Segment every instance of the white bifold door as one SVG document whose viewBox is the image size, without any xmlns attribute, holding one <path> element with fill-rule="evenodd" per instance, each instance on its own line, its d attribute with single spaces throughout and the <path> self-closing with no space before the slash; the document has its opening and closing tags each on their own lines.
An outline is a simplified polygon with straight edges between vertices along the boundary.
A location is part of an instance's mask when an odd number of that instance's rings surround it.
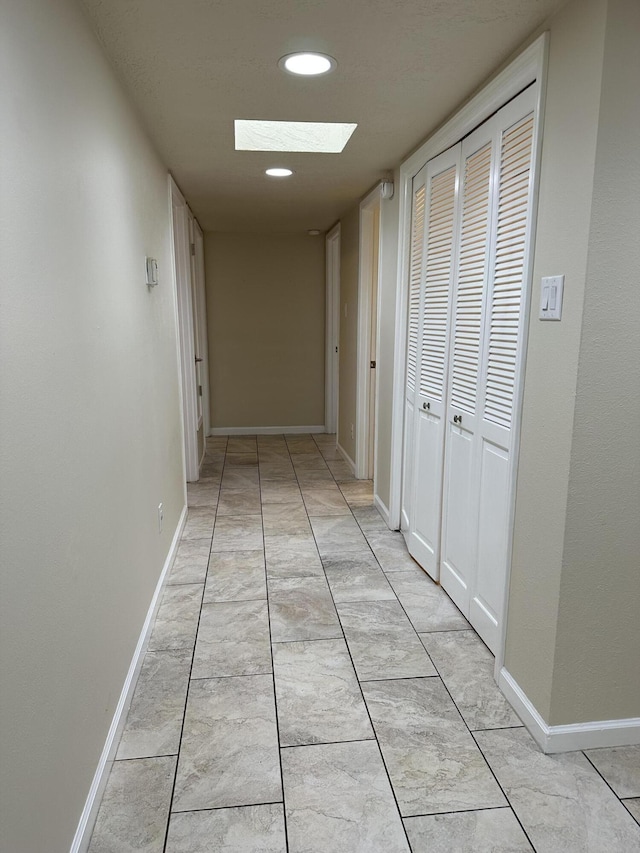
<svg viewBox="0 0 640 853">
<path fill-rule="evenodd" d="M 428 163 L 414 181 L 403 474 L 402 525 L 411 555 L 444 587 L 492 650 L 498 648 L 506 584 L 515 438 L 514 419 L 520 369 L 523 362 L 524 314 L 531 214 L 535 92 L 533 86 L 514 99 L 460 143 Z"/>
</svg>

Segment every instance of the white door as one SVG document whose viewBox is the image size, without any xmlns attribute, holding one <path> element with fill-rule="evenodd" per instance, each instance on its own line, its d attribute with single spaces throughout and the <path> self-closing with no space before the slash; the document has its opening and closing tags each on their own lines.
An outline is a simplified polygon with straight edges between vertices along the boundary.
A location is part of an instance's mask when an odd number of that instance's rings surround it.
<svg viewBox="0 0 640 853">
<path fill-rule="evenodd" d="M 377 366 L 378 338 L 379 253 L 380 223 L 380 208 L 379 203 L 373 209 L 372 224 L 373 238 L 371 248 L 371 301 L 369 343 L 370 366 L 369 371 L 368 412 L 368 458 L 367 463 L 369 480 L 375 477 L 376 417 Z"/>
<path fill-rule="evenodd" d="M 532 88 L 501 110 L 497 138 L 499 163 L 495 211 L 495 226 L 490 272 L 482 378 L 482 415 L 479 422 L 478 453 L 478 529 L 476 574 L 471 591 L 469 619 L 489 647 L 495 651 L 498 647 L 502 631 L 501 619 L 508 574 L 508 550 L 511 492 L 515 480 L 516 414 L 515 407 L 524 360 L 523 342 L 532 219 L 534 134 L 535 128 L 535 94 Z"/>
<path fill-rule="evenodd" d="M 202 322 L 198 275 L 196 260 L 196 222 L 190 210 L 188 216 L 189 222 L 191 297 L 193 314 L 194 360 L 196 375 L 196 391 L 197 431 L 199 435 L 199 449 L 204 449 L 203 408 L 203 375 L 204 349 L 202 338 L 203 326 Z"/>
<path fill-rule="evenodd" d="M 175 269 L 177 295 L 178 323 L 185 451 L 185 473 L 188 482 L 196 482 L 199 476 L 198 431 L 198 394 L 195 359 L 191 266 L 190 257 L 189 215 L 186 202 L 172 178 L 170 184 L 173 226 L 172 231 L 172 241 Z"/>
<path fill-rule="evenodd" d="M 453 350 L 449 370 L 442 537 L 442 584 L 492 651 L 498 648 L 507 577 L 509 509 L 513 478 L 514 410 L 522 361 L 523 327 L 531 220 L 535 93 L 532 87 L 513 100 L 464 142 L 461 190 L 461 217 L 457 240 L 457 264 L 451 337 Z"/>
<path fill-rule="evenodd" d="M 326 433 L 335 434 L 337 430 L 338 404 L 339 347 L 340 293 L 340 224 L 338 224 L 327 234 L 326 241 L 326 356 L 325 379 L 325 423 Z"/>
<path fill-rule="evenodd" d="M 413 200 L 402 505 L 402 527 L 411 555 L 445 588 L 491 649 L 498 649 L 507 576 L 511 495 L 515 478 L 516 410 L 522 364 L 532 202 L 536 88 L 532 85 L 456 146 L 428 163 L 413 181 Z"/>
<path fill-rule="evenodd" d="M 418 352 L 414 401 L 413 452 L 414 466 L 409 531 L 407 542 L 409 552 L 436 581 L 439 576 L 439 562 L 442 497 L 442 482 L 447 368 L 449 344 L 449 319 L 454 268 L 458 178 L 461 147 L 460 143 L 427 163 L 425 180 L 426 190 L 422 285 L 420 298 Z"/>
<path fill-rule="evenodd" d="M 445 422 L 446 444 L 443 491 L 441 582 L 463 612 L 468 612 L 471 579 L 474 569 L 477 526 L 477 495 L 474 486 L 477 477 L 474 468 L 477 458 L 475 443 L 478 415 L 478 387 L 483 338 L 483 319 L 485 315 L 491 230 L 491 184 L 494 124 L 490 120 L 465 139 L 462 145 L 462 160 L 460 184 L 460 213 L 457 231 L 457 252 L 450 337 L 452 342 L 448 379 L 448 397 Z"/>
<path fill-rule="evenodd" d="M 201 358 L 199 380 L 202 387 L 203 429 L 205 438 L 209 433 L 210 427 L 209 363 L 208 352 L 208 342 L 206 288 L 204 247 L 204 236 L 198 222 L 194 219 L 195 243 L 195 262 L 196 272 L 195 276 L 197 300 L 197 321 L 199 332 L 197 344 L 198 348 L 197 356 Z"/>
</svg>

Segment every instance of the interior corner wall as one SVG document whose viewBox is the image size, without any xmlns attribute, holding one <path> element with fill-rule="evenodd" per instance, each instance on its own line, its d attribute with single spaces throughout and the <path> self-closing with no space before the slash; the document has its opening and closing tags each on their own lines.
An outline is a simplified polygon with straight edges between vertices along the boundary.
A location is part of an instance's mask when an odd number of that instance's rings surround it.
<svg viewBox="0 0 640 853">
<path fill-rule="evenodd" d="M 392 199 L 381 200 L 380 217 L 380 267 L 378 301 L 379 305 L 378 372 L 377 421 L 377 443 L 375 492 L 377 497 L 388 510 L 390 499 L 390 489 L 392 446 L 393 394 L 396 319 L 396 294 L 398 246 L 399 198 L 400 175 L 398 169 L 394 175 L 396 191 Z"/>
<path fill-rule="evenodd" d="M 211 424 L 213 428 L 319 426 L 324 425 L 325 319 L 325 247 L 323 238 L 300 234 L 210 233 L 205 233 L 205 252 L 209 353 Z"/>
<path fill-rule="evenodd" d="M 546 722 L 550 715 L 561 581 L 579 355 L 582 330 L 598 128 L 607 4 L 601 0 L 573 0 L 549 21 L 550 42 L 534 258 L 531 310 L 525 372 L 505 655 L 505 667 Z M 561 322 L 541 322 L 538 318 L 541 276 L 565 274 L 563 314 Z"/>
<path fill-rule="evenodd" d="M 337 442 L 350 458 L 355 463 L 356 449 L 355 437 L 357 402 L 357 348 L 360 222 L 360 212 L 358 204 L 341 218 L 340 270 L 339 400 L 338 405 L 338 425 Z"/>
<path fill-rule="evenodd" d="M 586 284 L 573 429 L 562 575 L 560 588 L 550 720 L 552 725 L 640 717 L 640 285 L 640 50 L 640 4 L 635 0 L 608 0 L 607 19 L 587 263 Z"/>
<path fill-rule="evenodd" d="M 153 594 L 184 505 L 182 441 L 167 176 L 77 3 L 66 0 L 18 0 L 4 5 L 1 31 L 0 130 L 2 137 L 0 231 L 1 330 L 0 335 L 0 564 L 2 568 L 0 603 L 0 808 L 0 847 L 3 853 L 68 853 Z M 144 284 L 146 255 L 157 258 L 161 285 L 151 290 Z M 158 533 L 157 506 L 164 503 L 164 530 Z"/>
</svg>

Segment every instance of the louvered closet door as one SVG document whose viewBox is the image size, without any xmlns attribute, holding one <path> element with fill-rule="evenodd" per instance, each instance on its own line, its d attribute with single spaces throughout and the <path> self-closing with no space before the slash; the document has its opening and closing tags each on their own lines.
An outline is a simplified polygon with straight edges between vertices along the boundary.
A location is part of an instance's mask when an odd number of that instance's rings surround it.
<svg viewBox="0 0 640 853">
<path fill-rule="evenodd" d="M 406 537 L 409 531 L 413 490 L 413 455 L 414 451 L 413 436 L 417 367 L 423 261 L 426 190 L 425 182 L 426 166 L 413 179 L 413 192 L 410 253 L 407 358 L 407 368 L 405 390 L 402 497 L 401 506 L 401 528 Z"/>
<path fill-rule="evenodd" d="M 464 613 L 468 614 L 471 588 L 475 566 L 475 543 L 477 532 L 477 436 L 479 417 L 478 387 L 483 346 L 491 233 L 491 178 L 494 155 L 494 123 L 490 120 L 463 141 L 460 189 L 460 213 L 457 231 L 457 252 L 451 327 L 451 350 L 448 379 L 448 402 L 445 422 L 446 440 L 443 501 L 441 583 Z"/>
<path fill-rule="evenodd" d="M 496 147 L 499 154 L 495 192 L 494 235 L 490 264 L 485 336 L 481 382 L 478 459 L 478 523 L 476 571 L 472 588 L 469 619 L 492 651 L 498 649 L 502 632 L 501 622 L 507 582 L 510 500 L 513 476 L 512 457 L 515 447 L 514 416 L 524 358 L 523 345 L 532 213 L 535 90 L 531 87 L 499 112 Z"/>
<path fill-rule="evenodd" d="M 407 542 L 410 553 L 434 579 L 438 579 L 442 494 L 442 482 L 446 388 L 446 369 L 448 357 L 450 311 L 454 258 L 454 240 L 457 206 L 457 187 L 461 146 L 459 144 L 426 164 L 425 239 L 418 328 L 413 446 L 414 469 L 409 534 Z"/>
</svg>

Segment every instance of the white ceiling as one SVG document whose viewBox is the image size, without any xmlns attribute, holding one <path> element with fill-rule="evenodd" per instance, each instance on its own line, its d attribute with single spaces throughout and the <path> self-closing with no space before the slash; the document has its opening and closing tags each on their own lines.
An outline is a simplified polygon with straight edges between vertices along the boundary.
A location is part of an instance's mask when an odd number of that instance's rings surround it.
<svg viewBox="0 0 640 853">
<path fill-rule="evenodd" d="M 300 231 L 312 228 L 325 229 L 411 151 L 489 76 L 565 0 L 81 0 L 118 72 L 135 101 L 158 150 L 184 192 L 205 231 Z M 277 154 L 234 150 L 235 119 L 358 122 L 357 129 L 342 154 Z M 279 57 L 298 50 L 327 52 L 339 62 L 335 72 L 319 78 L 293 77 L 276 67 Z M 265 167 L 284 164 L 296 171 L 293 178 L 278 181 L 264 177 Z"/>
</svg>

